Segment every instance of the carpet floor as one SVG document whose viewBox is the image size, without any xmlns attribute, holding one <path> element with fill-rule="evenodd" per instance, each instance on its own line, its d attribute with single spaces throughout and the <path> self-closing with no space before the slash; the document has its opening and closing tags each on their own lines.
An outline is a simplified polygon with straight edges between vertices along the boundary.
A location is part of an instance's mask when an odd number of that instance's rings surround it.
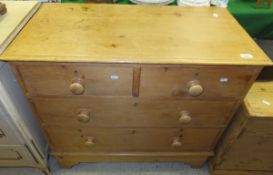
<svg viewBox="0 0 273 175">
<path fill-rule="evenodd" d="M 190 166 L 180 163 L 83 163 L 70 168 L 71 169 L 54 168 L 52 175 L 209 175 L 207 165 L 199 169 L 191 168 Z M 0 175 L 43 175 L 43 173 L 37 169 L 27 168 L 0 168 Z"/>
</svg>

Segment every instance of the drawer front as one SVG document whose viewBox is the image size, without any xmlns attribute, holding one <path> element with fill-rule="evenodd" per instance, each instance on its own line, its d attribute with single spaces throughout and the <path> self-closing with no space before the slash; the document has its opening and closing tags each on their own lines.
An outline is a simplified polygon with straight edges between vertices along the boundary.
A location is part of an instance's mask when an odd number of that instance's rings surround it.
<svg viewBox="0 0 273 175">
<path fill-rule="evenodd" d="M 18 65 L 17 69 L 22 77 L 24 86 L 27 92 L 31 95 L 77 95 L 108 96 L 132 96 L 132 68 L 128 67 L 120 66 L 104 65 L 78 64 L 62 64 L 58 63 L 50 64 L 26 64 L 28 63 Z"/>
<path fill-rule="evenodd" d="M 210 151 L 215 140 L 220 132 L 220 128 L 148 128 L 76 128 L 62 128 L 61 126 L 55 127 L 49 126 L 44 128 L 46 128 L 46 132 L 54 152 L 87 152 L 132 152 L 167 151 L 173 151 L 177 152 L 182 151 Z"/>
<path fill-rule="evenodd" d="M 190 68 L 168 67 L 163 68 L 157 67 L 144 67 L 141 71 L 140 96 L 157 96 L 172 97 L 195 98 L 240 98 L 246 91 L 249 85 L 249 83 L 253 78 L 255 70 L 248 68 L 218 68 L 202 67 Z"/>
<path fill-rule="evenodd" d="M 81 126 L 104 127 L 151 127 L 155 126 L 160 127 L 200 126 L 219 125 L 224 125 L 228 120 L 231 112 L 236 101 L 214 101 L 166 100 L 134 98 L 120 98 L 116 97 L 110 98 L 93 97 L 94 98 L 34 98 L 33 101 L 38 115 L 44 123 L 52 125 L 61 123 L 67 126 L 74 126 L 76 125 Z"/>
<path fill-rule="evenodd" d="M 7 146 L 0 146 L 0 166 L 8 167 L 19 166 L 24 166 L 33 167 L 37 165 L 37 164 L 29 151 L 23 146 L 18 146 L 11 145 Z"/>
<path fill-rule="evenodd" d="M 5 150 L 0 150 L 0 161 L 8 160 L 12 160 L 17 161 L 22 159 L 22 157 L 21 153 L 15 150 L 11 149 L 3 149 Z"/>
</svg>

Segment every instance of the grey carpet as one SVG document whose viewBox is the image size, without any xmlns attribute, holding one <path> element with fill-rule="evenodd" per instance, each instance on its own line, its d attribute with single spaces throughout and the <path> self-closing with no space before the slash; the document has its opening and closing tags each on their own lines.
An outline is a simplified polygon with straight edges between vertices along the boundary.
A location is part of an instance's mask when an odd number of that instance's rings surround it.
<svg viewBox="0 0 273 175">
<path fill-rule="evenodd" d="M 180 163 L 88 163 L 84 163 L 75 166 L 70 169 L 53 168 L 52 175 L 209 175 L 207 165 L 199 169 L 191 168 L 190 166 Z M 26 168 L 0 168 L 0 175 L 44 175 L 40 171 L 36 169 Z"/>
</svg>

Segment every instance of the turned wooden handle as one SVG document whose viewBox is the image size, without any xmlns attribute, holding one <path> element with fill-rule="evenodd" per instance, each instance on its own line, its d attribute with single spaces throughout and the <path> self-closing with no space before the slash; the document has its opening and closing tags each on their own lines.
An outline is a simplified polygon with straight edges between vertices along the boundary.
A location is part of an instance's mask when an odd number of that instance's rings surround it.
<svg viewBox="0 0 273 175">
<path fill-rule="evenodd" d="M 80 111 L 77 116 L 77 120 L 82 123 L 86 123 L 89 122 L 90 118 L 90 112 L 88 110 L 84 109 L 80 110 Z"/>
<path fill-rule="evenodd" d="M 75 95 L 80 95 L 84 93 L 85 89 L 83 84 L 83 80 L 81 79 L 74 79 L 70 85 L 70 87 L 69 87 L 71 92 Z"/>
<path fill-rule="evenodd" d="M 200 96 L 203 92 L 204 90 L 202 86 L 199 81 L 195 80 L 191 81 L 188 83 L 188 92 L 191 96 L 195 97 Z"/>
<path fill-rule="evenodd" d="M 177 137 L 173 139 L 172 146 L 175 147 L 181 147 L 182 145 L 181 139 L 178 137 Z"/>
<path fill-rule="evenodd" d="M 85 142 L 86 147 L 87 146 L 91 146 L 95 145 L 95 141 L 94 137 L 87 137 L 86 141 Z"/>
<path fill-rule="evenodd" d="M 7 11 L 6 5 L 5 4 L 0 2 L 0 15 L 4 15 Z"/>
<path fill-rule="evenodd" d="M 190 123 L 192 119 L 192 117 L 191 117 L 189 112 L 187 111 L 183 111 L 179 114 L 181 114 L 179 120 L 179 122 L 186 124 Z"/>
</svg>

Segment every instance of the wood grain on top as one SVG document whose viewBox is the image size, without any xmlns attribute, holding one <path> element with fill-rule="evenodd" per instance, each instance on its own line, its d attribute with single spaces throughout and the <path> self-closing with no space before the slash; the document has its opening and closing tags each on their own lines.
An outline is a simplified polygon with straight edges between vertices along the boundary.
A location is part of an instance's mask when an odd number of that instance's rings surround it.
<svg viewBox="0 0 273 175">
<path fill-rule="evenodd" d="M 36 61 L 71 62 L 94 62 L 117 63 L 144 63 L 167 64 L 202 64 L 225 65 L 265 65 L 272 64 L 265 54 L 239 25 L 226 9 L 219 8 L 199 7 L 184 7 L 166 6 L 162 7 L 123 5 L 102 5 L 80 4 L 44 4 L 28 24 L 1 57 L 2 60 L 11 61 Z"/>
<path fill-rule="evenodd" d="M 273 81 L 261 81 L 259 82 L 255 82 L 249 91 L 245 99 L 245 106 L 250 116 L 261 117 L 273 117 Z"/>
</svg>

